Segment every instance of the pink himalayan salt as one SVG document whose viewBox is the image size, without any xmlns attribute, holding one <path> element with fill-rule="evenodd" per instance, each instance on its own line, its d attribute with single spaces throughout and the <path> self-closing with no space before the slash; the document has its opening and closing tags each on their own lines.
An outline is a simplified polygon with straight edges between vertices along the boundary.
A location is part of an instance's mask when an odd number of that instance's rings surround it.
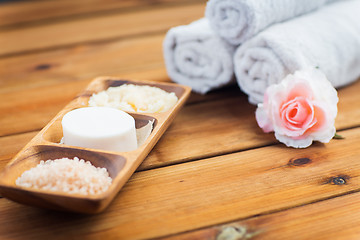
<svg viewBox="0 0 360 240">
<path fill-rule="evenodd" d="M 24 172 L 16 181 L 16 185 L 28 188 L 32 188 L 49 191 L 57 191 L 72 194 L 90 195 L 99 194 L 105 192 L 111 184 L 112 180 L 107 171 L 106 168 L 95 167 L 88 161 L 80 160 L 76 156 L 74 159 L 64 158 L 53 160 L 42 161 L 35 167 Z"/>
</svg>

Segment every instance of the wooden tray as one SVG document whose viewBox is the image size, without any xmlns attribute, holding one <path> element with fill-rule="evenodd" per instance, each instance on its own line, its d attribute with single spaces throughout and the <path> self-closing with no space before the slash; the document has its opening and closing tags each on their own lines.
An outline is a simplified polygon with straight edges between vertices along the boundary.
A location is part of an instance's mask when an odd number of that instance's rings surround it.
<svg viewBox="0 0 360 240">
<path fill-rule="evenodd" d="M 121 80 L 110 77 L 100 77 L 91 82 L 85 90 L 72 101 L 51 120 L 8 164 L 0 174 L 0 193 L 4 197 L 20 203 L 46 208 L 86 213 L 98 213 L 105 209 L 141 163 L 168 127 L 189 96 L 191 91 L 189 87 L 179 85 L 171 83 L 160 83 L 140 81 Z M 89 98 L 92 94 L 106 89 L 109 87 L 119 86 L 126 83 L 154 86 L 169 92 L 175 92 L 178 98 L 176 105 L 167 112 L 159 113 L 128 113 L 135 118 L 136 128 L 139 128 L 147 124 L 149 120 L 154 120 L 154 124 L 152 132 L 145 142 L 134 151 L 126 152 L 114 152 L 83 148 L 64 145 L 59 143 L 62 137 L 62 130 L 61 121 L 64 114 L 74 109 L 81 107 L 87 107 Z M 20 187 L 15 184 L 16 179 L 25 171 L 36 166 L 41 160 L 56 159 L 63 157 L 73 158 L 76 157 L 89 161 L 96 167 L 105 167 L 108 171 L 110 176 L 113 180 L 112 184 L 107 191 L 101 194 L 85 196 L 78 194 L 69 194 L 61 192 L 54 192 Z"/>
</svg>

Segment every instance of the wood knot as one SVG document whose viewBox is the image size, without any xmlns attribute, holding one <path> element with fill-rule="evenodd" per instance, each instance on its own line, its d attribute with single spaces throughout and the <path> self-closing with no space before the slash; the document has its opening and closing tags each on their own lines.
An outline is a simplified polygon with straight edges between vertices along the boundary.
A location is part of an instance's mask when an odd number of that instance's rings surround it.
<svg viewBox="0 0 360 240">
<path fill-rule="evenodd" d="M 288 165 L 293 166 L 303 166 L 312 162 L 311 159 L 307 158 L 299 158 L 297 159 L 291 159 L 288 164 Z"/>
<path fill-rule="evenodd" d="M 46 70 L 52 67 L 51 66 L 50 64 L 39 64 L 41 65 L 37 65 L 35 68 L 35 70 Z"/>
<path fill-rule="evenodd" d="M 327 184 L 336 185 L 345 185 L 347 184 L 349 179 L 350 179 L 350 177 L 346 175 L 338 175 L 340 176 L 336 176 L 328 178 L 325 183 Z"/>
</svg>

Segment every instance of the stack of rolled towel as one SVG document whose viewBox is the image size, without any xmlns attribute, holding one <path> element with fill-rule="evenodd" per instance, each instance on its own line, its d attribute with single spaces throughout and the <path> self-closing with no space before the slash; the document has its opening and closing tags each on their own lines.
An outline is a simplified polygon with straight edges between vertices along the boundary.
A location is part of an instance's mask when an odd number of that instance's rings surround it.
<svg viewBox="0 0 360 240">
<path fill-rule="evenodd" d="M 190 86 L 197 92 L 202 94 L 229 84 L 237 82 L 242 91 L 249 95 L 249 103 L 256 104 L 262 102 L 265 90 L 269 85 L 280 82 L 287 74 L 309 67 L 317 67 L 322 70 L 334 87 L 340 87 L 355 81 L 360 75 L 360 0 L 209 0 L 207 4 L 204 18 L 188 25 L 175 27 L 169 30 L 165 37 L 163 45 L 165 62 L 168 74 L 173 81 Z"/>
</svg>

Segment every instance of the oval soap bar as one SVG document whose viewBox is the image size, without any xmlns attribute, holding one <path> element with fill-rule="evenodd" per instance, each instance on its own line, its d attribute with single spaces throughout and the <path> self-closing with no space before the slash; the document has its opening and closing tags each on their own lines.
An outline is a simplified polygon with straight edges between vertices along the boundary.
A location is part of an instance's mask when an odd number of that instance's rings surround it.
<svg viewBox="0 0 360 240">
<path fill-rule="evenodd" d="M 122 152 L 135 150 L 137 147 L 136 131 L 135 126 L 135 121 L 133 117 L 125 112 L 114 108 L 104 107 L 85 107 L 83 108 L 75 109 L 65 114 L 62 120 L 63 136 L 63 143 L 68 145 L 81 147 L 98 149 L 112 151 L 118 151 Z"/>
</svg>

